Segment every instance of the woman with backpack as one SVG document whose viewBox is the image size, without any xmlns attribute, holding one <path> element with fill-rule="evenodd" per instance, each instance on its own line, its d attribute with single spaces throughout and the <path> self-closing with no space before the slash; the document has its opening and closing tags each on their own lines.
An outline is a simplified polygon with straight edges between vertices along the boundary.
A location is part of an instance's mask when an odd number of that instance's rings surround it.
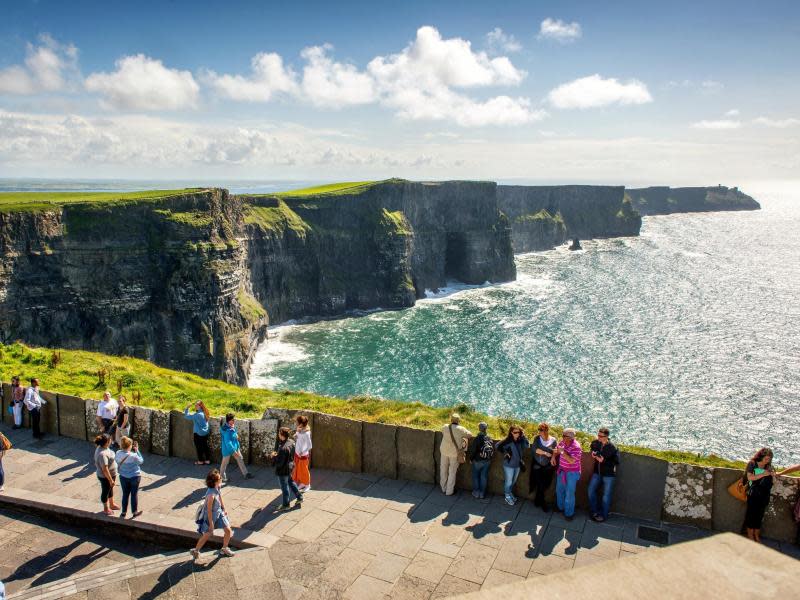
<svg viewBox="0 0 800 600">
<path fill-rule="evenodd" d="M 220 488 L 222 479 L 220 473 L 217 469 L 212 469 L 206 477 L 206 492 L 203 500 L 196 513 L 195 520 L 198 526 L 198 531 L 201 535 L 194 549 L 191 550 L 191 555 L 195 561 L 199 559 L 200 551 L 213 533 L 214 529 L 224 529 L 223 545 L 218 554 L 229 557 L 235 554 L 229 549 L 229 543 L 232 536 L 232 531 L 230 521 L 226 512 Z"/>
<path fill-rule="evenodd" d="M 524 467 L 523 456 L 524 458 L 524 451 L 530 447 L 530 443 L 521 427 L 516 425 L 512 425 L 506 438 L 498 444 L 497 451 L 503 454 L 504 484 L 504 491 L 506 503 L 512 506 L 516 504 L 517 500 L 513 493 L 513 487 Z"/>
<path fill-rule="evenodd" d="M 772 464 L 773 452 L 770 448 L 765 447 L 756 452 L 747 465 L 744 477 L 746 482 L 747 498 L 747 505 L 744 524 L 748 539 L 761 543 L 760 532 L 765 512 L 769 503 L 774 477 L 800 470 L 800 464 L 790 467 L 779 472 L 775 471 Z"/>
<path fill-rule="evenodd" d="M 494 453 L 494 441 L 487 433 L 488 425 L 484 421 L 478 424 L 479 432 L 474 441 L 473 449 L 470 457 L 472 464 L 472 483 L 473 487 L 472 496 L 478 499 L 484 499 L 486 492 L 488 481 L 488 473 Z"/>
<path fill-rule="evenodd" d="M 538 434 L 535 438 L 532 445 L 532 466 L 529 483 L 529 493 L 535 494 L 534 505 L 542 508 L 543 512 L 548 512 L 549 508 L 545 499 L 545 492 L 551 485 L 555 469 L 551 462 L 557 442 L 556 438 L 549 435 L 549 425 L 545 422 L 538 424 Z"/>
</svg>

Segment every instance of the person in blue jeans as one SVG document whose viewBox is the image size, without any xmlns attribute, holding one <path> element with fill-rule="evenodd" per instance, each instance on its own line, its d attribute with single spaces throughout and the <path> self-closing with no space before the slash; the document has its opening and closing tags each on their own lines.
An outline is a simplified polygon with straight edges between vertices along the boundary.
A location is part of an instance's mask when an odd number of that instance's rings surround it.
<svg viewBox="0 0 800 600">
<path fill-rule="evenodd" d="M 529 441 L 526 437 L 522 428 L 516 425 L 512 425 L 506 438 L 498 444 L 497 449 L 503 456 L 504 482 L 504 491 L 506 503 L 512 506 L 517 502 L 517 498 L 513 495 L 513 487 L 517 480 L 522 467 L 523 461 L 524 451 L 530 447 Z"/>
<path fill-rule="evenodd" d="M 289 509 L 290 495 L 290 490 L 296 499 L 294 508 L 300 508 L 303 500 L 303 495 L 299 490 L 291 475 L 294 468 L 294 455 L 295 451 L 294 442 L 290 437 L 290 430 L 285 427 L 281 427 L 278 432 L 277 450 L 270 455 L 274 463 L 275 468 L 275 472 L 278 477 L 282 494 L 282 503 L 277 510 L 281 511 Z"/>
<path fill-rule="evenodd" d="M 494 453 L 494 448 L 495 442 L 487 435 L 488 423 L 482 422 L 478 424 L 479 429 L 479 433 L 473 442 L 473 448 L 470 457 L 472 464 L 472 484 L 473 488 L 472 493 L 473 497 L 480 499 L 485 498 L 488 481 L 488 473 Z"/>
<path fill-rule="evenodd" d="M 603 427 L 598 430 L 597 439 L 592 442 L 590 448 L 593 461 L 593 473 L 588 486 L 588 497 L 590 505 L 591 517 L 594 521 L 603 522 L 608 518 L 616 475 L 616 469 L 619 463 L 619 452 L 609 438 L 610 433 L 608 428 Z M 602 497 L 600 498 L 599 490 L 602 485 Z"/>
<path fill-rule="evenodd" d="M 565 428 L 562 432 L 562 439 L 557 445 L 551 460 L 552 466 L 557 466 L 556 477 L 556 501 L 558 510 L 562 511 L 566 520 L 570 521 L 574 518 L 575 504 L 575 490 L 581 475 L 581 466 L 582 448 L 576 438 L 576 431 L 572 428 Z"/>
<path fill-rule="evenodd" d="M 141 479 L 141 466 L 144 461 L 138 447 L 138 443 L 125 436 L 120 441 L 121 449 L 115 454 L 122 493 L 122 498 L 120 518 L 125 519 L 129 501 L 134 518 L 142 514 L 138 507 L 138 492 Z"/>
</svg>

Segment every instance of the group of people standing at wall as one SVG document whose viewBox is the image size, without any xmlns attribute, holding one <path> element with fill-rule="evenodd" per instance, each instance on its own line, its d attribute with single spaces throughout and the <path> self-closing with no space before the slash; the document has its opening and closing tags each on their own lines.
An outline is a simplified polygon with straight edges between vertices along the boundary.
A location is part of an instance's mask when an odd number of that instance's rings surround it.
<svg viewBox="0 0 800 600">
<path fill-rule="evenodd" d="M 557 509 L 569 520 L 574 519 L 576 486 L 581 476 L 582 447 L 576 438 L 576 430 L 569 428 L 564 429 L 560 441 L 550 435 L 550 426 L 543 422 L 539 424 L 537 434 L 532 443 L 519 425 L 511 425 L 504 440 L 495 441 L 488 434 L 488 425 L 482 422 L 470 448 L 469 442 L 473 439 L 472 433 L 460 424 L 460 415 L 452 414 L 450 423 L 442 428 L 443 436 L 440 447 L 440 483 L 443 494 L 452 495 L 455 489 L 458 466 L 470 459 L 472 472 L 472 496 L 484 499 L 487 489 L 489 468 L 496 452 L 501 455 L 504 474 L 504 495 L 506 503 L 513 506 L 518 500 L 513 491 L 520 474 L 529 470 L 529 491 L 534 497 L 534 504 L 546 511 L 550 510 L 545 495 L 555 476 L 556 483 L 555 496 Z M 609 439 L 610 433 L 607 428 L 601 428 L 591 446 L 593 469 L 588 492 L 592 520 L 602 522 L 608 518 L 620 452 Z M 525 464 L 525 451 L 532 448 L 532 465 Z"/>
</svg>

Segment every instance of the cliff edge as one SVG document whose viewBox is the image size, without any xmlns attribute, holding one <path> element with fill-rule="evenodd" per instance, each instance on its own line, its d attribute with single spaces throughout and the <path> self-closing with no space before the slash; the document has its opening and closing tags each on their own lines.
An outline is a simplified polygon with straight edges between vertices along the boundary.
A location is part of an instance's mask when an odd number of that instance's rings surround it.
<svg viewBox="0 0 800 600">
<path fill-rule="evenodd" d="M 661 187 L 653 187 L 634 189 L 628 189 L 626 193 L 635 208 L 643 215 L 659 215 L 677 213 L 746 210 L 760 210 L 760 204 L 750 196 L 742 192 L 736 187 L 730 188 L 719 185 L 714 187 L 683 187 L 679 188 Z"/>
</svg>

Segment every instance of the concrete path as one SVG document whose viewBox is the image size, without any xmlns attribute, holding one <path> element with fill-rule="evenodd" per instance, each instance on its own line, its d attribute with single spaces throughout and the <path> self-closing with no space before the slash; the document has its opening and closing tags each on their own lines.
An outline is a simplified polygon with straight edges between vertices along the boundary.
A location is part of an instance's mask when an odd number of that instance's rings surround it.
<svg viewBox="0 0 800 600">
<path fill-rule="evenodd" d="M 313 470 L 312 487 L 301 510 L 274 513 L 281 494 L 271 469 L 252 467 L 255 479 L 245 481 L 230 467 L 230 483 L 222 491 L 233 525 L 280 538 L 268 551 L 278 587 L 271 587 L 274 598 L 437 598 L 483 589 L 643 552 L 660 544 L 644 539 L 667 535 L 668 545 L 708 536 L 709 532 L 692 528 L 614 516 L 605 524 L 595 524 L 580 513 L 570 523 L 557 514 L 544 513 L 526 501 L 509 508 L 499 496 L 479 502 L 465 492 L 448 498 L 432 485 L 338 472 Z M 8 486 L 96 502 L 99 511 L 99 485 L 89 464 L 94 449 L 92 444 L 60 437 L 33 443 L 28 431 L 14 432 L 2 428 L 17 446 L 5 459 Z M 207 469 L 184 460 L 148 455 L 140 503 L 145 511 L 191 520 L 204 491 L 203 477 Z"/>
</svg>

